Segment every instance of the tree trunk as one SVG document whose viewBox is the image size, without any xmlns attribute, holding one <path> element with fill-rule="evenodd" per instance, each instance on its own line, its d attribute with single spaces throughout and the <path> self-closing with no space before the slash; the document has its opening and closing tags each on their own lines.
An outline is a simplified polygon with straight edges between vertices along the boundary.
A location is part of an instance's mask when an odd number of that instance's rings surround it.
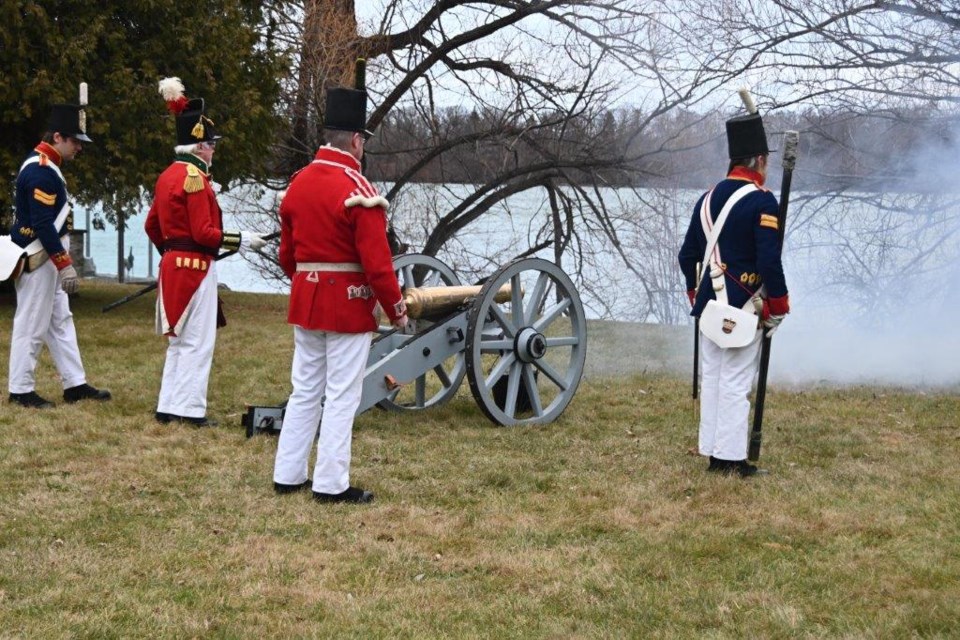
<svg viewBox="0 0 960 640">
<path fill-rule="evenodd" d="M 326 88 L 330 86 L 352 86 L 352 80 L 354 65 L 361 40 L 357 33 L 354 0 L 308 0 L 304 7 L 304 29 L 299 68 L 297 72 L 297 88 L 293 108 L 290 146 L 292 150 L 288 168 L 291 172 L 308 163 L 322 138 L 323 110 Z"/>
</svg>

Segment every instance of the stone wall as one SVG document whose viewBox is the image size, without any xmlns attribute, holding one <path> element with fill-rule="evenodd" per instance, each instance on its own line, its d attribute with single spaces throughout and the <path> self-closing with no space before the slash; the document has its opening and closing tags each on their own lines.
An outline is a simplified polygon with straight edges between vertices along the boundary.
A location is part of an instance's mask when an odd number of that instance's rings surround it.
<svg viewBox="0 0 960 640">
<path fill-rule="evenodd" d="M 82 277 L 91 277 L 96 275 L 96 268 L 92 259 L 86 259 L 84 255 L 84 247 L 86 230 L 80 229 L 75 229 L 70 231 L 70 253 L 73 264 L 78 274 Z"/>
</svg>

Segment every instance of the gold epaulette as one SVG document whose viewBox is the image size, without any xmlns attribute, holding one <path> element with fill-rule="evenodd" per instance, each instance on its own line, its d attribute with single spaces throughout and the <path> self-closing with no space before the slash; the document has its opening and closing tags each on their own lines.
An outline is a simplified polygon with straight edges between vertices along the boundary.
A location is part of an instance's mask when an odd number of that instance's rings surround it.
<svg viewBox="0 0 960 640">
<path fill-rule="evenodd" d="M 191 164 L 187 164 L 187 176 L 184 183 L 184 189 L 186 193 L 195 193 L 204 190 L 204 183 L 202 174 L 198 168 Z"/>
</svg>

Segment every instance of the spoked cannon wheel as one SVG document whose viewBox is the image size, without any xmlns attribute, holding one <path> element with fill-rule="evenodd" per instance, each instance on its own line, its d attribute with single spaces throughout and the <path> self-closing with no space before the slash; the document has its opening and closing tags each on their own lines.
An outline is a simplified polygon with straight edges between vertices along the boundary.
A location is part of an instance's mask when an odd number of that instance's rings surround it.
<svg viewBox="0 0 960 640">
<path fill-rule="evenodd" d="M 445 403 L 455 394 L 462 382 L 465 372 L 464 355 L 462 351 L 438 366 L 425 372 L 409 384 L 397 389 L 387 398 L 378 403 L 379 407 L 390 410 L 420 410 Z M 460 285 L 460 280 L 452 269 L 440 260 L 424 254 L 404 254 L 394 258 L 393 264 L 402 292 L 408 288 L 455 286 Z M 423 331 L 433 323 L 428 320 L 409 319 L 406 334 L 411 335 Z M 392 327 L 381 325 L 378 330 L 382 334 L 392 333 Z M 398 334 L 393 334 L 393 339 L 398 339 Z"/>
<path fill-rule="evenodd" d="M 472 393 L 477 403 L 490 420 L 502 425 L 543 424 L 555 420 L 572 400 L 582 376 L 586 354 L 586 320 L 581 300 L 570 278 L 555 264 L 541 259 L 523 259 L 504 266 L 486 282 L 470 310 L 465 352 L 466 372 Z M 510 302 L 496 303 L 495 296 L 504 284 L 512 285 Z"/>
</svg>

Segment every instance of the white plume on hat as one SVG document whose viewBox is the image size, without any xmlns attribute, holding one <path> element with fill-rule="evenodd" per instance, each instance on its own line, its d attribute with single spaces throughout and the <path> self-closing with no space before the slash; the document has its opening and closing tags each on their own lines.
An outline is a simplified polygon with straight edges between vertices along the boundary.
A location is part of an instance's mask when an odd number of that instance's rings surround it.
<svg viewBox="0 0 960 640">
<path fill-rule="evenodd" d="M 158 86 L 158 90 L 165 101 L 169 110 L 175 114 L 181 113 L 186 107 L 188 101 L 185 95 L 185 89 L 183 84 L 179 77 L 168 77 L 159 81 Z"/>
<path fill-rule="evenodd" d="M 158 85 L 159 92 L 165 101 L 174 101 L 184 96 L 185 90 L 184 86 L 179 77 L 169 77 L 161 80 Z"/>
</svg>

